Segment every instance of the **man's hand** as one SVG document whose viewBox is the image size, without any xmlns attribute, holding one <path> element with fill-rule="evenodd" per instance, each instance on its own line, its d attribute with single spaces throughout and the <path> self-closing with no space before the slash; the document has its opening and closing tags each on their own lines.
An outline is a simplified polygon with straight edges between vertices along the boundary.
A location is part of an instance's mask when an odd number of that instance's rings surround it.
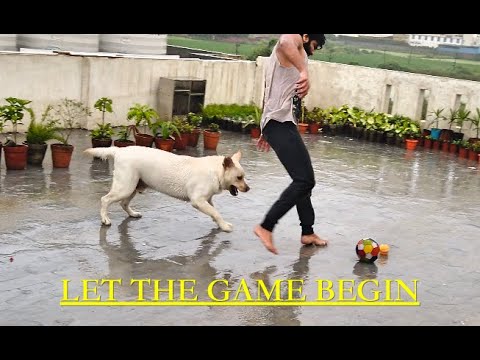
<svg viewBox="0 0 480 360">
<path fill-rule="evenodd" d="M 263 136 L 263 134 L 258 140 L 256 145 L 258 150 L 262 151 L 267 152 L 270 150 L 270 146 Z"/>
<path fill-rule="evenodd" d="M 296 83 L 296 93 L 299 97 L 301 99 L 305 97 L 307 95 L 310 88 L 309 77 L 308 79 L 308 74 L 305 70 L 305 72 L 301 72 L 300 75 L 299 79 Z"/>
</svg>

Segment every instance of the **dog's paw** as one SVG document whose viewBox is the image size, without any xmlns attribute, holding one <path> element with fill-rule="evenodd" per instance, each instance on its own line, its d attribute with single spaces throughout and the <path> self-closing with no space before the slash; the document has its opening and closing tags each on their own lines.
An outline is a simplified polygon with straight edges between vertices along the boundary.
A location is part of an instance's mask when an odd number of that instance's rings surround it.
<svg viewBox="0 0 480 360">
<path fill-rule="evenodd" d="M 138 212 L 133 212 L 129 213 L 129 216 L 135 218 L 141 218 L 142 216 L 142 214 Z"/>
<path fill-rule="evenodd" d="M 102 225 L 109 226 L 111 226 L 111 222 L 110 219 L 106 218 L 108 219 L 102 220 Z"/>
<path fill-rule="evenodd" d="M 232 232 L 233 230 L 233 225 L 231 223 L 225 222 L 221 224 L 220 227 L 223 231 L 228 232 Z"/>
</svg>

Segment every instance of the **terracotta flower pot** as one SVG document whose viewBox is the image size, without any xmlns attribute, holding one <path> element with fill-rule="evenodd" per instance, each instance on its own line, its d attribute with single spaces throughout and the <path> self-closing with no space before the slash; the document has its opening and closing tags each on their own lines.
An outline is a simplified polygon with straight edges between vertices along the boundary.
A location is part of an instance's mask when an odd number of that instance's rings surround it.
<svg viewBox="0 0 480 360">
<path fill-rule="evenodd" d="M 196 127 L 189 135 L 188 142 L 188 146 L 195 147 L 198 145 L 198 142 L 201 131 L 201 129 L 197 128 Z"/>
<path fill-rule="evenodd" d="M 254 128 L 251 128 L 250 132 L 251 138 L 256 139 L 260 137 L 261 133 L 261 132 L 260 128 L 256 127 L 252 127 Z"/>
<path fill-rule="evenodd" d="M 468 152 L 468 159 L 473 161 L 477 161 L 478 159 L 478 153 L 475 151 L 471 149 L 469 149 Z"/>
<path fill-rule="evenodd" d="M 111 138 L 95 139 L 92 138 L 91 141 L 92 143 L 92 147 L 110 147 L 112 144 L 112 140 Z"/>
<path fill-rule="evenodd" d="M 174 149 L 181 150 L 185 150 L 188 144 L 189 139 L 190 137 L 190 133 L 181 133 L 179 137 L 178 134 L 176 134 L 174 135 L 175 139 L 174 144 Z"/>
<path fill-rule="evenodd" d="M 70 164 L 74 147 L 75 146 L 56 143 L 58 144 L 51 144 L 52 164 L 54 168 L 68 168 Z"/>
<path fill-rule="evenodd" d="M 418 140 L 416 139 L 405 139 L 405 145 L 407 150 L 415 150 L 416 146 L 417 148 Z"/>
<path fill-rule="evenodd" d="M 164 139 L 159 137 L 155 137 L 154 142 L 155 140 L 155 145 L 158 149 L 170 152 L 172 152 L 174 147 L 175 141 L 176 140 L 170 139 Z"/>
<path fill-rule="evenodd" d="M 212 150 L 216 150 L 219 140 L 221 132 L 212 132 L 208 130 L 204 130 L 203 134 L 204 140 L 204 149 Z"/>
<path fill-rule="evenodd" d="M 5 160 L 7 170 L 22 170 L 26 168 L 27 163 L 27 159 L 28 145 L 17 145 L 15 146 L 7 146 L 3 147 L 5 155 Z"/>
<path fill-rule="evenodd" d="M 468 149 L 463 147 L 459 147 L 458 156 L 461 158 L 465 158 L 465 160 L 468 156 Z"/>
<path fill-rule="evenodd" d="M 114 140 L 113 143 L 114 146 L 119 147 L 123 147 L 134 146 L 135 144 L 135 142 L 130 140 L 125 141 L 121 140 Z"/>
<path fill-rule="evenodd" d="M 452 153 L 457 153 L 458 149 L 458 145 L 456 144 L 450 143 L 449 146 L 449 152 Z"/>
<path fill-rule="evenodd" d="M 308 124 L 304 123 L 299 123 L 297 126 L 298 130 L 301 134 L 305 134 L 307 129 L 308 129 Z"/>
<path fill-rule="evenodd" d="M 152 135 L 148 134 L 141 133 L 137 133 L 134 135 L 136 144 L 138 146 L 152 147 L 153 141 L 154 143 L 154 138 Z"/>
<path fill-rule="evenodd" d="M 310 134 L 318 134 L 320 126 L 320 124 L 316 123 L 310 123 L 309 126 L 309 130 Z M 352 133 L 353 132 L 350 128 L 350 133 Z"/>
<path fill-rule="evenodd" d="M 444 141 L 442 144 L 442 151 L 447 152 L 449 151 L 449 147 L 450 143 L 448 141 Z"/>
</svg>

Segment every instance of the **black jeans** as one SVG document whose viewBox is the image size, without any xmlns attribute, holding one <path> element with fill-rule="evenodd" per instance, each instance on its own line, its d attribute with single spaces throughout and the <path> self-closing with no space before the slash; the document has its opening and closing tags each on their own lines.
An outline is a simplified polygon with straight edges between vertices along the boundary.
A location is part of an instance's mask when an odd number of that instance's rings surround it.
<svg viewBox="0 0 480 360">
<path fill-rule="evenodd" d="M 315 179 L 310 156 L 295 123 L 288 121 L 283 123 L 273 120 L 269 120 L 263 131 L 263 135 L 266 140 L 274 151 L 292 179 L 292 183 L 285 189 L 279 198 L 272 206 L 268 212 L 261 226 L 267 230 L 272 231 L 277 222 L 294 206 L 296 206 L 302 229 L 302 235 L 308 235 L 313 234 L 313 227 L 315 216 L 311 201 L 311 192 L 315 185 Z"/>
</svg>

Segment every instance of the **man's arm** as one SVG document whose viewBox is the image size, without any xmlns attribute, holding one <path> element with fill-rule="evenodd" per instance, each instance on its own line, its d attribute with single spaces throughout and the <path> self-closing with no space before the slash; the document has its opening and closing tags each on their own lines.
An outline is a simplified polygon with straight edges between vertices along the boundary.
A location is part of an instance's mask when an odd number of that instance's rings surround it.
<svg viewBox="0 0 480 360">
<path fill-rule="evenodd" d="M 289 67 L 294 66 L 299 71 L 300 75 L 299 79 L 297 82 L 297 93 L 300 98 L 302 98 L 307 95 L 310 87 L 308 76 L 308 71 L 307 64 L 305 60 L 305 52 L 303 48 L 303 40 L 300 34 L 282 34 L 277 47 L 277 56 L 282 66 Z"/>
</svg>

